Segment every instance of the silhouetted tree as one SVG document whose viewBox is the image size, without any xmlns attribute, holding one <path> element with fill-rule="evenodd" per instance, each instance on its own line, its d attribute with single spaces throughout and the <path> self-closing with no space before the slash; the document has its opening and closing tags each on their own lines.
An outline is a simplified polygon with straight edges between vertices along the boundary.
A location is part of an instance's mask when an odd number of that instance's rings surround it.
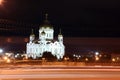
<svg viewBox="0 0 120 80">
<path fill-rule="evenodd" d="M 44 58 L 48 61 L 56 61 L 57 60 L 56 56 L 54 56 L 50 53 L 52 52 L 44 52 L 42 58 Z"/>
</svg>

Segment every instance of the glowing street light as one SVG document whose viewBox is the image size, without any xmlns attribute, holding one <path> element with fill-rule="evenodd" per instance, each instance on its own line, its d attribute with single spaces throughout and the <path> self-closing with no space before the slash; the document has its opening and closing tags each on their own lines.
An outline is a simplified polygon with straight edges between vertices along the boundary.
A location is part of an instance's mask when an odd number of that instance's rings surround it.
<svg viewBox="0 0 120 80">
<path fill-rule="evenodd" d="M 3 0 L 0 0 L 0 5 L 4 4 L 3 3 Z"/>
<path fill-rule="evenodd" d="M 4 52 L 2 51 L 4 50 L 0 49 L 0 53 Z"/>
<path fill-rule="evenodd" d="M 85 61 L 88 61 L 88 58 L 85 58 Z"/>
<path fill-rule="evenodd" d="M 99 57 L 96 56 L 95 59 L 97 62 L 99 59 Z"/>
<path fill-rule="evenodd" d="M 0 8 L 4 8 L 4 4 L 8 1 L 6 0 L 0 0 Z"/>
<path fill-rule="evenodd" d="M 112 62 L 115 62 L 116 61 L 115 58 L 112 58 Z"/>
<path fill-rule="evenodd" d="M 12 61 L 9 59 L 7 59 L 6 62 L 9 63 Z"/>
<path fill-rule="evenodd" d="M 5 56 L 4 55 L 3 59 L 6 60 L 9 58 Z"/>
<path fill-rule="evenodd" d="M 95 52 L 96 57 L 98 54 L 99 56 L 99 52 Z"/>
</svg>

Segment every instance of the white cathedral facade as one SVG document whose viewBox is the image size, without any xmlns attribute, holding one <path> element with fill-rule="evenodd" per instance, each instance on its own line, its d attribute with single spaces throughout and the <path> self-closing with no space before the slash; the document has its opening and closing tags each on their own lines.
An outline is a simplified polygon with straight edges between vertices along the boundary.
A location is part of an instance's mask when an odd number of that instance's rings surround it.
<svg viewBox="0 0 120 80">
<path fill-rule="evenodd" d="M 47 19 L 47 15 L 46 14 L 46 18 L 43 25 L 40 26 L 39 31 L 39 38 L 36 40 L 35 36 L 32 30 L 32 33 L 29 38 L 29 41 L 26 46 L 26 51 L 28 58 L 31 57 L 34 59 L 36 59 L 38 57 L 42 57 L 45 51 L 46 52 L 51 52 L 52 55 L 57 57 L 58 60 L 63 58 L 63 57 L 65 53 L 65 47 L 63 43 L 63 35 L 62 35 L 60 30 L 60 33 L 58 35 L 58 40 L 54 40 L 54 29 L 52 25 L 51 25 Z"/>
</svg>

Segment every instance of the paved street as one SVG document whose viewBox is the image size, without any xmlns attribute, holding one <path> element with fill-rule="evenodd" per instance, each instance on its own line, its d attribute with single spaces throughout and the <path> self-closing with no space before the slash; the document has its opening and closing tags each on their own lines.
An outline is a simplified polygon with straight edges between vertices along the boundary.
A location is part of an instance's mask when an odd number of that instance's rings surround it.
<svg viewBox="0 0 120 80">
<path fill-rule="evenodd" d="M 43 67 L 42 69 L 40 68 L 31 67 L 27 68 L 24 67 L 20 68 L 4 68 L 0 70 L 0 80 L 67 80 L 65 79 L 74 80 L 81 80 L 79 79 L 86 80 L 114 80 L 112 79 L 116 80 L 120 80 L 120 71 L 119 67 L 93 67 L 92 69 L 92 65 L 91 67 L 81 67 L 83 68 L 79 67 L 71 67 L 67 68 L 66 66 L 66 69 L 65 67 Z M 64 70 L 63 68 L 65 68 Z"/>
</svg>

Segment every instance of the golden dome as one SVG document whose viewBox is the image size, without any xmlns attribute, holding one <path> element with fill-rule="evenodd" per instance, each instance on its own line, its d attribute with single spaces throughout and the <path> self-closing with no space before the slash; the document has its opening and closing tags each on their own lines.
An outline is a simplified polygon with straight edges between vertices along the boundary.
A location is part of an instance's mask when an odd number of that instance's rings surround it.
<svg viewBox="0 0 120 80">
<path fill-rule="evenodd" d="M 49 28 L 53 28 L 49 21 L 48 20 L 48 14 L 45 14 L 45 19 L 42 25 L 40 25 L 40 27 Z"/>
<path fill-rule="evenodd" d="M 58 36 L 60 37 L 64 37 L 63 36 L 61 32 L 61 30 L 60 28 Z"/>
<path fill-rule="evenodd" d="M 32 31 L 30 35 L 30 36 L 34 36 L 35 38 L 35 35 L 33 31 L 33 28 Z"/>
</svg>

